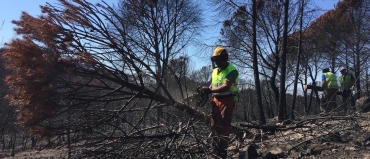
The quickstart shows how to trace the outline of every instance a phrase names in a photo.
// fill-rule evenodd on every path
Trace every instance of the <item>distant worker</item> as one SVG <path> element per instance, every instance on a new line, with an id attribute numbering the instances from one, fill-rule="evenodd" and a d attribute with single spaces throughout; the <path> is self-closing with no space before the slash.
<path id="1" fill-rule="evenodd" d="M 212 151 L 215 157 L 226 159 L 227 157 L 227 151 L 229 139 L 229 136 L 231 132 L 231 127 L 232 115 L 235 104 L 238 99 L 237 98 L 238 86 L 237 88 L 238 78 L 239 74 L 236 68 L 229 62 L 228 53 L 225 48 L 220 46 L 215 49 L 212 54 L 211 59 L 212 63 L 216 65 L 217 67 L 213 69 L 212 76 L 211 84 L 209 87 L 205 86 L 200 90 L 205 93 L 212 93 L 212 112 L 211 123 L 213 142 L 212 147 Z"/>
<path id="2" fill-rule="evenodd" d="M 324 112 L 329 112 L 336 108 L 336 95 L 338 91 L 338 87 L 337 76 L 333 73 L 329 71 L 329 68 L 325 68 L 322 72 L 323 72 L 322 79 L 322 87 L 324 91 L 323 94 L 324 98 L 323 99 L 322 108 L 326 111 Z"/>
<path id="3" fill-rule="evenodd" d="M 343 107 L 345 112 L 347 111 L 347 108 L 350 108 L 351 105 L 353 109 L 354 107 L 354 99 L 352 96 L 352 89 L 354 85 L 355 81 L 355 79 L 352 74 L 348 73 L 347 69 L 348 68 L 344 67 L 340 69 L 340 71 L 342 76 L 339 77 L 339 80 L 341 88 L 341 94 L 343 103 Z"/>

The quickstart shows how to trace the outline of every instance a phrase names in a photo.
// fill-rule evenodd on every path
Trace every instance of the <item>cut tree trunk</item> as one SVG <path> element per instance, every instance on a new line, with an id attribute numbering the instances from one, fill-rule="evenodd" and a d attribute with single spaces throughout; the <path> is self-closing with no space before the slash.
<path id="1" fill-rule="evenodd" d="M 318 91 L 323 91 L 323 88 L 319 86 L 312 85 L 308 85 L 304 84 L 304 86 L 303 84 L 304 90 L 310 89 Z"/>
<path id="2" fill-rule="evenodd" d="M 323 91 L 324 89 L 320 86 L 308 85 L 304 84 L 304 86 L 303 84 L 304 90 L 310 89 L 316 91 Z M 343 92 L 339 91 L 335 94 L 337 95 L 341 95 L 341 93 Z"/>

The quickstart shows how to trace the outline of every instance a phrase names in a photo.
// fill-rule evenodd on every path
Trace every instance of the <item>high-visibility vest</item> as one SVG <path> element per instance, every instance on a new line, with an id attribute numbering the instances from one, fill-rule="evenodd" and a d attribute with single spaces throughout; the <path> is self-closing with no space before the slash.
<path id="1" fill-rule="evenodd" d="M 350 90 L 350 89 L 352 86 L 353 80 L 352 82 L 351 74 L 348 74 L 348 72 L 345 76 L 341 76 L 339 79 L 341 87 L 343 90 Z"/>
<path id="2" fill-rule="evenodd" d="M 332 89 L 330 88 L 338 89 L 338 86 L 337 79 L 336 75 L 330 72 L 326 72 L 325 74 L 324 72 L 326 83 L 326 88 L 323 89 Z"/>
<path id="3" fill-rule="evenodd" d="M 226 69 L 219 71 L 219 69 L 217 68 L 213 69 L 212 76 L 212 88 L 216 88 L 220 86 L 225 82 L 227 74 L 228 74 L 232 71 L 236 70 L 236 69 L 232 64 L 228 64 L 228 65 L 226 68 Z M 239 90 L 237 86 L 238 80 L 238 75 L 237 77 L 230 89 L 231 90 L 221 93 L 212 93 L 212 95 L 219 96 L 229 95 L 233 95 L 233 101 L 235 102 L 238 100 L 236 94 L 237 96 L 238 90 Z"/>

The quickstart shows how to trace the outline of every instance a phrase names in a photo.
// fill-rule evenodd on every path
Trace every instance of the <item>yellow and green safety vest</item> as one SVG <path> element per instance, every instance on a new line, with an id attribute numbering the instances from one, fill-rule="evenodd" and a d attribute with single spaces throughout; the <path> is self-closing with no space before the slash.
<path id="1" fill-rule="evenodd" d="M 339 81 L 342 89 L 345 90 L 350 90 L 350 89 L 352 86 L 353 82 L 350 74 L 347 74 L 343 77 L 342 75 L 339 79 Z"/>
<path id="2" fill-rule="evenodd" d="M 326 87 L 323 89 L 330 89 L 335 88 L 333 89 L 338 89 L 338 86 L 337 79 L 336 75 L 330 72 L 327 72 L 323 74 L 325 75 Z"/>
<path id="3" fill-rule="evenodd" d="M 225 82 L 226 78 L 227 75 L 232 71 L 236 70 L 236 69 L 233 65 L 229 64 L 228 65 L 226 68 L 226 69 L 219 71 L 219 69 L 217 68 L 213 69 L 212 76 L 212 88 L 216 88 L 220 86 Z M 229 91 L 221 93 L 212 93 L 212 95 L 219 96 L 229 95 L 233 95 L 233 100 L 235 103 L 238 99 L 237 98 L 238 89 L 239 90 L 237 86 L 238 80 L 238 76 L 237 76 L 235 81 L 231 87 Z"/>

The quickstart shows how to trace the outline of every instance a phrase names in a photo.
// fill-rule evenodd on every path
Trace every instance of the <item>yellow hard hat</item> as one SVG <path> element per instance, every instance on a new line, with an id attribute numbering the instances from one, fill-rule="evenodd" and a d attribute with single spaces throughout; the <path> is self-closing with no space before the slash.
<path id="1" fill-rule="evenodd" d="M 228 54 L 227 50 L 223 47 L 221 46 L 219 46 L 215 48 L 211 57 L 211 60 L 222 58 L 228 60 Z"/>

